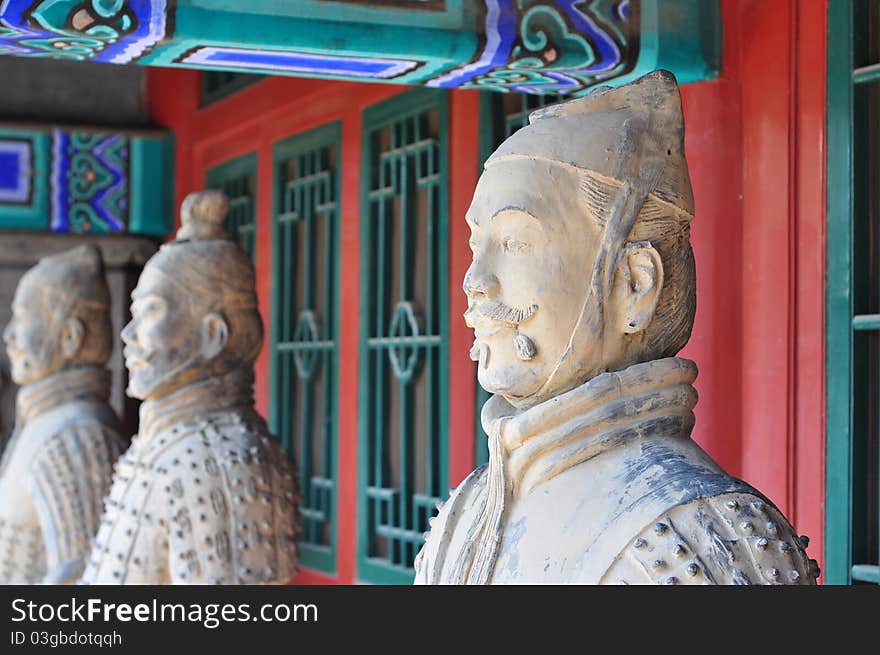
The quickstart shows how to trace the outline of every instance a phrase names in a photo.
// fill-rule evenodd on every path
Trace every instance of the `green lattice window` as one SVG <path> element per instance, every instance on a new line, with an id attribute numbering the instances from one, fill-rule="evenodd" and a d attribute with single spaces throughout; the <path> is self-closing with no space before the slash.
<path id="1" fill-rule="evenodd" d="M 275 283 L 271 361 L 271 400 L 270 419 L 273 429 L 297 464 L 301 490 L 300 513 L 301 517 L 300 560 L 303 565 L 327 572 L 335 570 L 336 518 L 336 467 L 338 376 L 337 337 L 338 333 L 339 199 L 340 126 L 336 123 L 288 139 L 275 145 L 274 154 L 273 279 Z"/>
<path id="2" fill-rule="evenodd" d="M 255 236 L 256 170 L 257 156 L 254 152 L 223 163 L 208 170 L 206 177 L 206 187 L 223 190 L 229 200 L 229 212 L 227 218 L 227 228 L 232 234 L 237 236 L 242 247 L 253 260 L 255 256 Z"/>
<path id="3" fill-rule="evenodd" d="M 437 503 L 447 492 L 447 369 L 447 232 L 446 95 L 440 91 L 415 90 L 364 111 L 361 217 L 362 229 L 361 253 L 362 277 L 360 387 L 359 578 L 369 582 L 406 583 L 412 581 L 412 564 Z"/>
<path id="4" fill-rule="evenodd" d="M 495 149 L 508 137 L 528 123 L 528 117 L 531 112 L 561 100 L 557 95 L 537 95 L 512 93 L 504 94 L 485 92 L 481 95 L 480 114 L 481 129 L 480 156 L 480 173 L 484 163 Z M 491 395 L 476 382 L 475 458 L 477 465 L 488 462 L 488 438 L 482 427 L 480 416 L 481 408 Z"/>
<path id="5" fill-rule="evenodd" d="M 201 77 L 201 94 L 200 103 L 203 107 L 230 95 L 247 86 L 264 78 L 266 76 L 255 74 L 225 71 L 203 71 Z"/>
<path id="6" fill-rule="evenodd" d="M 857 0 L 850 2 L 829 2 L 828 77 L 828 121 L 826 354 L 827 398 L 826 581 L 837 585 L 852 582 L 880 583 L 878 524 L 878 492 L 878 434 L 880 430 L 880 232 L 880 60 L 880 2 Z"/>

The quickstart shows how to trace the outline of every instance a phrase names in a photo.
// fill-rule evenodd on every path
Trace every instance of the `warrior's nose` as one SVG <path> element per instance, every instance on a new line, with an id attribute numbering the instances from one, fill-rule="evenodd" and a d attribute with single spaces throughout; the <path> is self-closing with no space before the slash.
<path id="1" fill-rule="evenodd" d="M 496 276 L 487 270 L 476 259 L 466 273 L 463 284 L 463 289 L 470 300 L 476 300 L 482 298 L 492 298 L 497 297 L 500 289 L 500 284 Z"/>
<path id="2" fill-rule="evenodd" d="M 124 327 L 120 334 L 123 343 L 128 344 L 135 342 L 133 325 L 134 321 L 133 320 L 128 323 Z"/>

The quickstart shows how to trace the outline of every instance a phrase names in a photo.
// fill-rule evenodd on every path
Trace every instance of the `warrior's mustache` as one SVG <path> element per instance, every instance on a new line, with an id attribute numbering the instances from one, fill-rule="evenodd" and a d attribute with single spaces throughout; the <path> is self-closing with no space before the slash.
<path id="1" fill-rule="evenodd" d="M 530 319 L 538 309 L 537 305 L 533 304 L 527 308 L 514 308 L 498 300 L 486 300 L 469 308 L 464 315 L 466 323 L 472 327 L 483 318 L 491 322 L 516 326 Z"/>

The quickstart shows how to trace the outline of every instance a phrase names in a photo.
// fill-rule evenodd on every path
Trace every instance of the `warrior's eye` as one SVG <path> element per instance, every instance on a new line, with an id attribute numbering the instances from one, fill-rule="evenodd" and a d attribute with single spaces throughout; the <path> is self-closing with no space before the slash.
<path id="1" fill-rule="evenodd" d="M 528 247 L 528 243 L 509 237 L 504 239 L 502 243 L 504 251 L 512 253 L 519 253 L 525 251 Z"/>

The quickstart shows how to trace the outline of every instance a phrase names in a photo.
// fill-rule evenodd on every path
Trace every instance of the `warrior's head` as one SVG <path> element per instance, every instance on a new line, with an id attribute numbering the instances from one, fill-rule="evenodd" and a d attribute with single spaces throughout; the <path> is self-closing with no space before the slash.
<path id="1" fill-rule="evenodd" d="M 228 205 L 225 195 L 217 191 L 206 191 L 188 195 L 181 206 L 181 225 L 175 241 L 165 244 L 147 263 L 132 294 L 131 320 L 122 332 L 126 366 L 129 372 L 129 395 L 142 399 L 158 399 L 184 386 L 240 368 L 251 368 L 262 345 L 263 328 L 258 309 L 253 265 L 245 253 L 224 228 Z"/>
<path id="2" fill-rule="evenodd" d="M 587 97 L 555 105 L 531 114 L 530 124 L 509 137 L 487 161 L 466 217 L 472 232 L 473 261 L 463 283 L 469 300 L 465 320 L 476 331 L 472 357 L 478 361 L 479 384 L 519 407 L 528 407 L 568 390 L 605 371 L 619 370 L 635 363 L 675 355 L 689 340 L 695 309 L 695 268 L 689 238 L 693 199 L 684 153 L 684 130 L 679 92 L 673 74 L 659 70 L 618 89 L 599 88 Z"/>
<path id="3" fill-rule="evenodd" d="M 11 377 L 19 385 L 31 384 L 60 371 L 84 365 L 105 366 L 112 351 L 112 322 L 110 316 L 110 299 L 101 252 L 94 245 L 84 245 L 62 253 L 43 258 L 20 279 L 12 305 L 12 317 L 3 334 L 11 366 Z"/>

